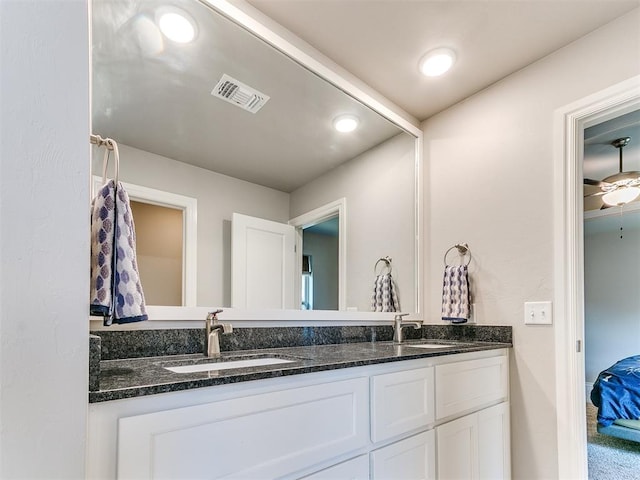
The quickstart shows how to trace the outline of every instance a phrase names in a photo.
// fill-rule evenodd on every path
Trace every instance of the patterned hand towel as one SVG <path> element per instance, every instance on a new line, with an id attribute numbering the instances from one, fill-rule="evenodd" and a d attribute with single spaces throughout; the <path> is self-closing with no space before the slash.
<path id="1" fill-rule="evenodd" d="M 458 266 L 446 266 L 444 273 L 442 304 L 442 319 L 456 323 L 464 323 L 468 321 L 470 312 L 470 297 L 468 271 L 466 265 Z"/>
<path id="2" fill-rule="evenodd" d="M 122 185 L 111 180 L 101 188 L 93 201 L 92 209 L 91 242 L 91 291 L 90 314 L 104 317 L 104 326 L 148 320 L 145 304 L 136 261 L 135 232 L 128 195 Z"/>
<path id="3" fill-rule="evenodd" d="M 372 297 L 372 311 L 377 312 L 395 312 L 400 311 L 400 306 L 398 296 L 396 290 L 395 283 L 392 278 L 390 273 L 384 273 L 386 274 L 377 275 L 374 284 L 374 289 Z"/>

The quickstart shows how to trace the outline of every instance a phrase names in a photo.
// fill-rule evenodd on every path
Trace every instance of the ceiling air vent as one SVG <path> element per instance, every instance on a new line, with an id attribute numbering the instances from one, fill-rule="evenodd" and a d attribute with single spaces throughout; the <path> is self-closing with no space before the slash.
<path id="1" fill-rule="evenodd" d="M 211 94 L 228 102 L 238 106 L 252 113 L 256 113 L 268 101 L 270 97 L 252 88 L 225 74 L 223 76 L 214 88 Z"/>

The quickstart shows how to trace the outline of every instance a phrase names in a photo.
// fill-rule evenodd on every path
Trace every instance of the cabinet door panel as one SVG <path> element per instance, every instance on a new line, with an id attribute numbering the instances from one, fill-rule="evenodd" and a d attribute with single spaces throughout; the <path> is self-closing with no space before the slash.
<path id="1" fill-rule="evenodd" d="M 374 443 L 426 426 L 434 421 L 434 376 L 433 367 L 427 367 L 418 369 L 373 376 L 371 383 L 372 387 L 371 438 Z"/>
<path id="2" fill-rule="evenodd" d="M 508 360 L 506 356 L 500 356 L 441 365 L 436 366 L 435 376 L 438 389 L 436 400 L 436 418 L 441 419 L 454 415 L 480 408 L 493 402 L 507 398 L 508 392 Z"/>
<path id="3" fill-rule="evenodd" d="M 400 479 L 423 480 L 435 480 L 435 432 L 431 430 L 397 442 L 372 452 L 371 457 L 371 480 L 396 480 Z"/>
<path id="4" fill-rule="evenodd" d="M 511 478 L 510 467 L 510 414 L 509 403 L 504 403 L 478 412 L 478 431 L 479 471 L 480 479 L 487 480 L 503 479 L 507 480 Z"/>
<path id="5" fill-rule="evenodd" d="M 177 479 L 204 478 L 272 478 L 296 471 L 364 446 L 367 442 L 368 424 L 368 378 L 355 379 L 281 391 L 120 419 L 118 438 L 118 478 L 150 478 Z"/>
<path id="6" fill-rule="evenodd" d="M 478 476 L 477 416 L 472 414 L 439 426 L 436 430 L 437 438 L 438 478 L 444 480 L 477 480 Z"/>

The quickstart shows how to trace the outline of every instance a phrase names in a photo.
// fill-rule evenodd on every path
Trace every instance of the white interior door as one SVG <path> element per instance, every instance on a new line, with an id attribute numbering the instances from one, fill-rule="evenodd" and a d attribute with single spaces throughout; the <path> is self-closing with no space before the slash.
<path id="1" fill-rule="evenodd" d="M 289 225 L 235 213 L 232 217 L 231 303 L 233 308 L 265 308 L 290 309 L 299 308 L 295 301 L 296 297 L 295 282 L 296 275 L 295 228 Z"/>

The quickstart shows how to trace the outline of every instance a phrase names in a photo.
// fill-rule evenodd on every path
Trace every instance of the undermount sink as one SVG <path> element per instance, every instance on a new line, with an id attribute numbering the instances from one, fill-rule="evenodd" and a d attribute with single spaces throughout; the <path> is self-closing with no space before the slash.
<path id="1" fill-rule="evenodd" d="M 428 349 L 449 348 L 464 345 L 466 344 L 461 343 L 427 343 L 413 344 L 407 343 L 406 346 L 411 347 Z"/>
<path id="2" fill-rule="evenodd" d="M 201 363 L 188 365 L 168 366 L 164 366 L 164 368 L 175 373 L 192 373 L 233 369 L 272 365 L 281 364 L 292 363 L 296 360 L 291 360 L 274 357 L 263 357 L 261 358 L 256 358 L 237 360 L 212 360 L 206 363 Z"/>

